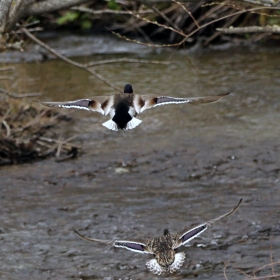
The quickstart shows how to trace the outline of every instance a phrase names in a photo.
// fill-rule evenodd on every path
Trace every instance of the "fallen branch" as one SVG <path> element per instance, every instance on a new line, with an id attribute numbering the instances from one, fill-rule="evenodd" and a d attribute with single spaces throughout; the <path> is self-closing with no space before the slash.
<path id="1" fill-rule="evenodd" d="M 267 26 L 261 27 L 257 26 L 243 27 L 239 27 L 219 28 L 215 29 L 218 31 L 227 34 L 235 34 L 254 33 L 275 33 L 280 34 L 280 26 L 275 25 L 273 26 Z"/>

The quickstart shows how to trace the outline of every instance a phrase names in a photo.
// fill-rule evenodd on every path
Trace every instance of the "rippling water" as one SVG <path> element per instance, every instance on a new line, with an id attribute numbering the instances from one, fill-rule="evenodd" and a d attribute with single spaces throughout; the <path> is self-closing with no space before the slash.
<path id="1" fill-rule="evenodd" d="M 135 93 L 190 97 L 218 94 L 230 91 L 230 95 L 218 103 L 201 106 L 179 105 L 162 106 L 149 110 L 138 116 L 143 122 L 134 130 L 117 132 L 106 130 L 102 125 L 108 118 L 96 113 L 74 110 L 66 111 L 74 118 L 70 124 L 62 128 L 65 135 L 78 135 L 77 141 L 83 145 L 83 154 L 76 159 L 66 162 L 56 163 L 51 159 L 36 163 L 0 168 L 1 183 L 0 270 L 0 279 L 159 279 L 144 269 L 147 256 L 120 249 L 115 249 L 81 240 L 72 232 L 73 227 L 90 238 L 142 240 L 160 235 L 165 227 L 172 232 L 179 231 L 187 226 L 194 226 L 227 212 L 243 197 L 243 202 L 238 212 L 226 220 L 220 222 L 191 242 L 185 250 L 187 259 L 181 271 L 164 279 L 224 279 L 223 270 L 227 262 L 227 274 L 229 279 L 246 279 L 239 269 L 249 273 L 271 261 L 270 254 L 276 262 L 280 258 L 279 189 L 279 142 L 280 104 L 279 93 L 280 83 L 279 68 L 280 51 L 273 48 L 239 48 L 223 50 L 200 50 L 188 53 L 181 51 L 173 53 L 166 50 L 155 53 L 139 47 L 133 53 L 125 43 L 121 52 L 106 50 L 105 54 L 97 54 L 76 58 L 82 62 L 124 57 L 170 61 L 170 65 L 138 64 L 121 63 L 99 66 L 98 72 L 122 88 L 125 83 L 132 83 Z M 57 60 L 15 64 L 16 85 L 20 92 L 43 91 L 42 100 L 69 100 L 114 93 L 114 91 L 87 73 Z M 272 271 L 269 267 L 258 275 L 271 275 Z M 90 39 L 81 49 L 89 49 L 92 43 Z M 57 44 L 57 48 L 63 51 L 63 46 Z M 275 266 L 275 273 L 280 271 L 279 267 Z M 5 81 L 3 86 L 14 83 Z M 191 66 L 189 58 L 197 69 Z"/>

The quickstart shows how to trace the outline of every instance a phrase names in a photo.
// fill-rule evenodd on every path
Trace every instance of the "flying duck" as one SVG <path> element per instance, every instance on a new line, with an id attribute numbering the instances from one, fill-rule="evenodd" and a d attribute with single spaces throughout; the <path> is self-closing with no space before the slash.
<path id="1" fill-rule="evenodd" d="M 221 220 L 235 212 L 238 208 L 242 200 L 241 198 L 239 202 L 230 212 L 209 221 L 189 230 L 184 230 L 180 233 L 171 234 L 167 229 L 165 229 L 162 236 L 151 239 L 144 243 L 132 241 L 112 240 L 114 241 L 96 239 L 88 238 L 82 235 L 74 229 L 74 231 L 82 238 L 89 241 L 104 243 L 111 246 L 120 248 L 124 248 L 134 252 L 152 254 L 154 258 L 146 262 L 146 265 L 149 270 L 155 274 L 159 275 L 168 273 L 172 273 L 178 270 L 182 266 L 185 259 L 185 252 L 177 252 L 177 249 L 193 239 L 199 235 L 203 232 L 209 227 L 218 221 Z"/>
<path id="2" fill-rule="evenodd" d="M 109 96 L 96 96 L 91 99 L 83 99 L 65 102 L 40 102 L 42 105 L 51 107 L 72 108 L 82 109 L 101 113 L 105 116 L 110 113 L 111 119 L 102 124 L 104 126 L 109 129 L 117 131 L 117 130 L 132 129 L 139 125 L 142 121 L 136 118 L 136 115 L 141 113 L 148 109 L 162 105 L 187 103 L 195 105 L 210 103 L 218 101 L 230 93 L 212 96 L 189 98 L 179 98 L 166 96 L 144 95 L 133 94 L 133 89 L 130 84 L 126 84 L 124 88 L 124 93 L 117 94 Z"/>

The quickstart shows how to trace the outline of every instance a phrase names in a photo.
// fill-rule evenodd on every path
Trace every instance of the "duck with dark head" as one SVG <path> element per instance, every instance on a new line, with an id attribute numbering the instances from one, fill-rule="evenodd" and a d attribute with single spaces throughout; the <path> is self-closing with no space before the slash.
<path id="1" fill-rule="evenodd" d="M 112 130 L 127 130 L 132 129 L 139 125 L 142 121 L 135 117 L 146 110 L 157 106 L 171 104 L 177 104 L 188 103 L 194 105 L 210 103 L 218 101 L 230 93 L 218 95 L 202 97 L 186 98 L 181 98 L 165 96 L 149 95 L 144 95 L 134 94 L 132 86 L 130 84 L 126 84 L 124 88 L 124 92 L 108 96 L 96 96 L 91 99 L 82 99 L 73 101 L 61 102 L 41 102 L 42 105 L 51 107 L 70 108 L 82 109 L 101 113 L 106 116 L 110 113 L 111 119 L 102 124 L 105 127 Z"/>

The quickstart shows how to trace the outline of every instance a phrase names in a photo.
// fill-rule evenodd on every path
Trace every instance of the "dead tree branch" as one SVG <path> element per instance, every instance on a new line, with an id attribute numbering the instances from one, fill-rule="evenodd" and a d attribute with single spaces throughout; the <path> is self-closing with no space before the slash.
<path id="1" fill-rule="evenodd" d="M 118 91 L 118 92 L 122 92 L 122 90 L 117 87 L 117 86 L 106 79 L 101 75 L 99 74 L 94 70 L 89 68 L 85 65 L 79 63 L 75 61 L 70 59 L 59 53 L 55 50 L 46 44 L 44 43 L 32 34 L 25 28 L 22 28 L 23 33 L 25 33 L 28 37 L 41 46 L 57 57 L 70 64 L 77 67 L 82 69 L 90 73 L 97 78 L 112 88 Z"/>
<path id="2" fill-rule="evenodd" d="M 267 26 L 261 27 L 257 26 L 243 27 L 235 27 L 237 28 L 232 27 L 226 28 L 217 28 L 216 30 L 223 33 L 228 34 L 235 34 L 254 33 L 273 33 L 280 34 L 280 27 L 276 25 L 274 26 Z"/>

